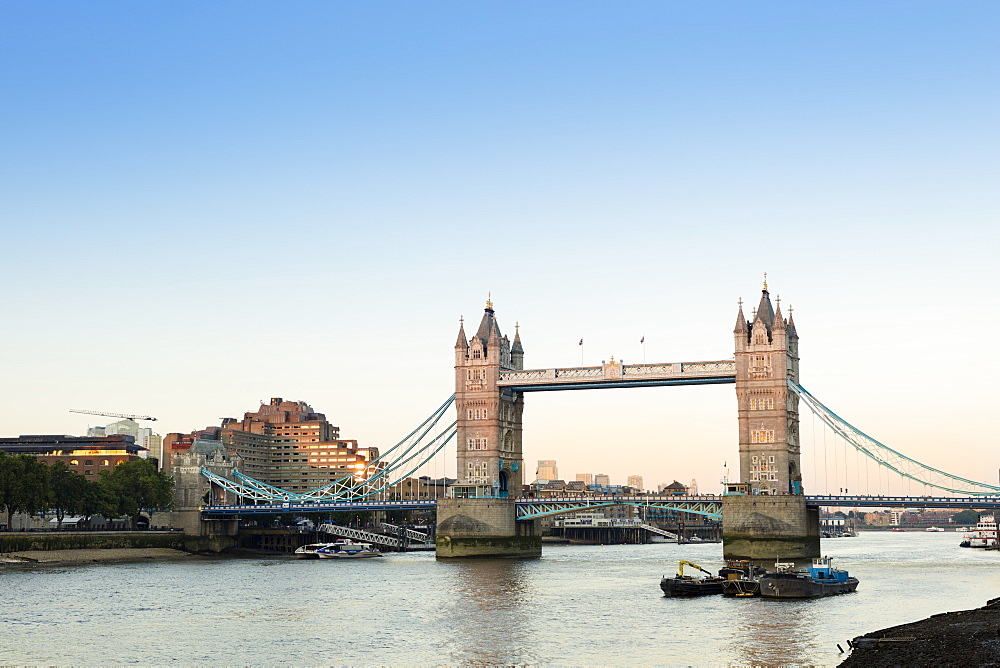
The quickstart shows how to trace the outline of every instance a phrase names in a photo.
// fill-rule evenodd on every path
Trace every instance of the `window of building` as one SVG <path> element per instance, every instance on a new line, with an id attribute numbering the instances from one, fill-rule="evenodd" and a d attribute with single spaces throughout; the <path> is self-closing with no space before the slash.
<path id="1" fill-rule="evenodd" d="M 106 459 L 102 462 L 103 467 L 104 466 L 108 466 L 110 465 L 110 461 Z"/>
<path id="2" fill-rule="evenodd" d="M 75 459 L 74 459 L 70 461 L 70 465 L 77 466 L 79 465 L 79 461 Z"/>
<path id="3" fill-rule="evenodd" d="M 93 466 L 93 460 L 86 460 L 85 463 L 86 466 Z"/>

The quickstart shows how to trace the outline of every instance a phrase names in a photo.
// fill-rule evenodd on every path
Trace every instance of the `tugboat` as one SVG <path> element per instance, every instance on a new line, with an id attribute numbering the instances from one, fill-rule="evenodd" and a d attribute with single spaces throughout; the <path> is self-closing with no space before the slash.
<path id="1" fill-rule="evenodd" d="M 760 567 L 747 560 L 739 560 L 731 559 L 726 561 L 726 566 L 719 571 L 719 576 L 725 578 L 722 590 L 723 595 L 729 597 L 751 597 L 760 595 L 759 579 L 767 573 L 766 569 Z"/>
<path id="2" fill-rule="evenodd" d="M 831 557 L 814 558 L 811 566 L 805 571 L 795 570 L 795 565 L 791 563 L 775 563 L 776 571 L 760 577 L 760 593 L 763 598 L 784 599 L 792 599 L 815 598 L 853 592 L 857 589 L 859 582 L 857 578 L 851 577 L 847 571 L 833 569 Z"/>
<path id="3" fill-rule="evenodd" d="M 726 578 L 713 576 L 711 572 L 691 562 L 682 560 L 679 564 L 679 573 L 673 578 L 662 577 L 660 586 L 665 596 L 696 596 L 722 593 Z M 684 568 L 685 564 L 707 574 L 707 577 L 684 576 Z"/>

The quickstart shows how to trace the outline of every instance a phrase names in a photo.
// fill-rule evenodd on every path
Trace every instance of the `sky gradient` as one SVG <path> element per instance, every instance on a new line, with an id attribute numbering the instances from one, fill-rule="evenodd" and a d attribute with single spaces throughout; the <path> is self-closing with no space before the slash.
<path id="1" fill-rule="evenodd" d="M 888 445 L 946 471 L 997 484 L 1000 450 L 996 428 L 998 303 L 999 5 L 987 2 L 759 3 L 200 3 L 52 2 L 3 5 L 0 80 L 3 353 L 0 357 L 0 435 L 83 432 L 98 420 L 66 412 L 73 407 L 155 415 L 157 432 L 191 431 L 252 409 L 271 396 L 305 400 L 363 445 L 391 446 L 453 392 L 452 349 L 460 315 L 477 323 L 489 291 L 505 334 L 520 322 L 527 368 L 576 365 L 584 363 L 730 359 L 737 298 L 756 304 L 765 270 L 772 295 L 795 307 L 805 387 L 849 421 Z M 694 478 L 709 492 L 738 453 L 733 386 L 532 394 L 526 399 L 524 453 L 529 470 L 537 459 L 556 459 L 564 478 L 581 471 L 644 475 L 647 485 Z M 838 486 L 811 470 L 806 415 L 802 458 L 807 492 Z"/>

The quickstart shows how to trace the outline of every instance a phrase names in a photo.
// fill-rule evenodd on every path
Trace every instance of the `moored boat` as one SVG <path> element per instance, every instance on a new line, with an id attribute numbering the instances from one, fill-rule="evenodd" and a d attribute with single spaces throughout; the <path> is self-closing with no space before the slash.
<path id="1" fill-rule="evenodd" d="M 719 570 L 719 576 L 726 578 L 722 590 L 723 596 L 734 597 L 743 597 L 760 596 L 759 580 L 767 571 L 747 560 L 728 559 L 724 568 Z"/>
<path id="2" fill-rule="evenodd" d="M 713 576 L 711 572 L 691 562 L 681 560 L 679 564 L 678 574 L 674 577 L 670 578 L 663 576 L 661 580 L 660 587 L 665 596 L 671 597 L 676 596 L 696 596 L 722 593 L 726 578 Z M 683 574 L 685 564 L 707 574 L 708 577 L 697 577 Z"/>
<path id="3" fill-rule="evenodd" d="M 961 547 L 976 547 L 981 548 L 998 546 L 998 525 L 993 515 L 981 515 L 975 528 L 969 533 L 963 536 L 963 540 L 960 544 Z"/>
<path id="4" fill-rule="evenodd" d="M 345 539 L 346 540 L 339 540 L 326 546 L 316 550 L 317 554 L 320 559 L 346 559 L 379 557 L 384 556 L 381 552 L 368 543 L 357 543 L 353 541 Z"/>
<path id="5" fill-rule="evenodd" d="M 762 597 L 777 599 L 792 599 L 815 598 L 853 592 L 857 589 L 859 582 L 857 578 L 851 577 L 847 571 L 834 569 L 830 556 L 813 559 L 812 565 L 806 571 L 796 570 L 793 563 L 777 563 L 775 572 L 760 577 L 760 593 Z"/>

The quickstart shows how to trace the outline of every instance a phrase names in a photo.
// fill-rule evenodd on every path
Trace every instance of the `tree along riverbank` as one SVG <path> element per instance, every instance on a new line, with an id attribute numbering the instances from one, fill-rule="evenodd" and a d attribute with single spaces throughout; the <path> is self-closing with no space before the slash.
<path id="1" fill-rule="evenodd" d="M 849 668 L 884 668 L 902 666 L 914 667 L 971 666 L 1000 666 L 1000 598 L 990 600 L 983 608 L 937 614 L 920 621 L 883 629 L 854 638 L 851 642 L 853 649 L 852 654 L 839 665 Z"/>

